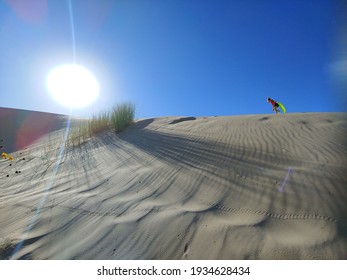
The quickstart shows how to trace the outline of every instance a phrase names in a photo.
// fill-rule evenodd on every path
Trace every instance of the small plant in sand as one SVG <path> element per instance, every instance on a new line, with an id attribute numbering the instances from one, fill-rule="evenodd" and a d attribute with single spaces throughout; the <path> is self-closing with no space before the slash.
<path id="1" fill-rule="evenodd" d="M 86 122 L 80 123 L 71 129 L 68 139 L 68 144 L 73 146 L 74 147 L 80 146 L 84 143 L 90 138 L 102 132 L 106 131 L 111 128 L 110 118 L 110 114 L 107 112 L 103 112 L 96 116 L 97 115 L 94 116 Z"/>
<path id="2" fill-rule="evenodd" d="M 69 146 L 77 147 L 83 144 L 89 139 L 94 136 L 98 134 L 106 131 L 113 127 L 116 133 L 123 131 L 127 127 L 131 125 L 134 121 L 135 113 L 135 106 L 130 103 L 125 103 L 116 106 L 110 111 L 100 113 L 99 115 L 95 115 L 90 119 L 86 122 L 78 124 L 76 127 L 72 128 L 69 136 L 67 141 Z"/>
<path id="3" fill-rule="evenodd" d="M 4 260 L 9 259 L 13 250 L 15 246 L 14 241 L 11 239 L 6 239 L 2 241 L 1 240 L 0 247 L 0 260 Z"/>
<path id="4" fill-rule="evenodd" d="M 70 146 L 76 147 L 81 145 L 87 141 L 91 136 L 89 129 L 89 126 L 86 124 L 80 124 L 79 126 L 72 128 L 69 134 L 67 142 L 67 145 Z"/>
<path id="5" fill-rule="evenodd" d="M 117 106 L 113 108 L 111 115 L 111 119 L 112 125 L 115 130 L 116 134 L 122 131 L 127 127 L 131 125 L 134 121 L 135 113 L 135 106 L 131 103 L 125 103 Z"/>
<path id="6" fill-rule="evenodd" d="M 107 130 L 111 127 L 110 117 L 110 113 L 108 112 L 102 112 L 104 113 L 100 113 L 98 116 L 94 116 L 88 123 L 88 132 L 90 135 L 88 136 L 93 136 L 98 134 Z"/>

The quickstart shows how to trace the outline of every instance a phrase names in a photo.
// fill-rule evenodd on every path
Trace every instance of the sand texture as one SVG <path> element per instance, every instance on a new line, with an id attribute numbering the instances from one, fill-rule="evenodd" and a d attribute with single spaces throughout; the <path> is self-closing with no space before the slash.
<path id="1" fill-rule="evenodd" d="M 222 117 L 166 117 L 140 120 L 123 132 L 117 135 L 111 131 L 102 134 L 77 147 L 60 148 L 63 141 L 64 129 L 47 134 L 29 147 L 12 153 L 15 159 L 12 163 L 4 159 L 0 159 L 0 240 L 12 240 L 15 253 L 11 258 L 18 259 L 304 259 L 347 259 L 347 113 L 298 113 L 282 115 L 253 115 Z"/>

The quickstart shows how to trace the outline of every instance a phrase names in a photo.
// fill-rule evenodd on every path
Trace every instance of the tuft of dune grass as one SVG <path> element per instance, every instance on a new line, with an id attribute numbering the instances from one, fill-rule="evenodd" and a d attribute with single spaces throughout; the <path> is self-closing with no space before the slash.
<path id="1" fill-rule="evenodd" d="M 110 113 L 108 112 L 104 112 L 94 117 L 88 121 L 88 132 L 89 136 L 93 136 L 98 134 L 107 130 L 111 127 L 110 117 Z"/>
<path id="2" fill-rule="evenodd" d="M 79 146 L 100 133 L 113 129 L 117 133 L 121 132 L 127 127 L 131 125 L 134 121 L 135 115 L 135 106 L 131 103 L 124 103 L 116 106 L 112 108 L 112 110 L 100 113 L 94 116 L 86 122 L 82 123 L 71 129 L 70 134 L 68 138 L 68 144 L 74 147 Z"/>
<path id="3" fill-rule="evenodd" d="M 123 104 L 117 105 L 117 106 L 113 108 L 111 115 L 111 122 L 114 129 L 116 133 L 118 133 L 122 131 L 127 127 L 131 125 L 134 121 L 135 113 L 135 107 L 133 104 L 129 103 L 125 103 Z"/>

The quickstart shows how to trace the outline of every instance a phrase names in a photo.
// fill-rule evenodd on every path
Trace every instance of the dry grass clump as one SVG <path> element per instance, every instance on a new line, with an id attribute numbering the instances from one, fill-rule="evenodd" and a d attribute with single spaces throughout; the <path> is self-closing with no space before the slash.
<path id="1" fill-rule="evenodd" d="M 88 131 L 89 137 L 96 135 L 109 129 L 110 127 L 111 129 L 110 113 L 108 112 L 105 112 L 101 113 L 97 116 L 95 116 L 91 119 L 88 122 Z"/>
<path id="2" fill-rule="evenodd" d="M 74 146 L 79 146 L 84 143 L 89 139 L 94 136 L 98 134 L 106 131 L 113 128 L 115 132 L 118 133 L 122 131 L 127 127 L 131 125 L 134 121 L 135 115 L 135 106 L 130 103 L 124 103 L 114 107 L 113 109 L 107 112 L 103 112 L 98 115 L 93 116 L 93 117 L 85 122 L 80 124 L 73 128 L 71 130 L 68 140 L 68 144 Z"/>
<path id="3" fill-rule="evenodd" d="M 90 137 L 89 129 L 87 125 L 83 124 L 73 128 L 70 131 L 67 142 L 67 146 L 74 146 L 72 147 L 78 146 L 82 144 L 87 141 Z"/>

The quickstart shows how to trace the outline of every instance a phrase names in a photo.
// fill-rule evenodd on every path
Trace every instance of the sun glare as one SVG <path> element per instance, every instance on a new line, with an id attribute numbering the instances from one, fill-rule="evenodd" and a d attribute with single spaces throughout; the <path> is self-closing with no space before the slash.
<path id="1" fill-rule="evenodd" d="M 73 64 L 65 64 L 67 65 L 62 65 L 55 68 L 50 71 L 47 77 L 47 87 L 54 100 L 64 106 L 71 108 L 78 108 L 85 107 L 89 105 L 95 101 L 99 94 L 99 86 L 97 81 L 93 74 L 88 70 L 81 66 Z"/>

